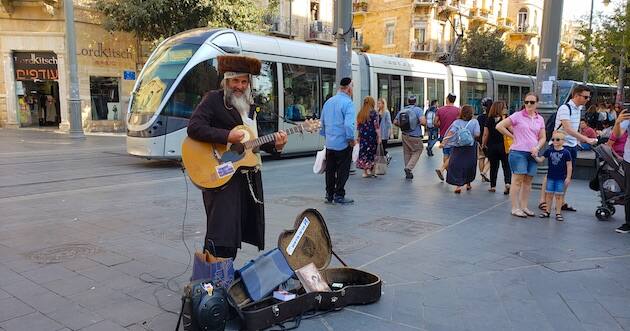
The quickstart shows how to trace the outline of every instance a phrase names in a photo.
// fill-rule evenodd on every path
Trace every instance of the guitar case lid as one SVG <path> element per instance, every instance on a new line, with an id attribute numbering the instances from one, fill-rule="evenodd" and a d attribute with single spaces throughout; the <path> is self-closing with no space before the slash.
<path id="1" fill-rule="evenodd" d="M 296 217 L 293 229 L 283 231 L 278 238 L 278 247 L 285 257 L 289 265 L 294 271 L 303 267 L 313 262 L 320 271 L 327 268 L 330 263 L 332 254 L 332 244 L 326 224 L 322 215 L 315 209 L 306 209 Z"/>

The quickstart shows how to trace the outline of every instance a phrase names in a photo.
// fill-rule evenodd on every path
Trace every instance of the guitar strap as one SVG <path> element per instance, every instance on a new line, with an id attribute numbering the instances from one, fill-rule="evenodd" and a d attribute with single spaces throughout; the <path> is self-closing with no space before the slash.
<path id="1" fill-rule="evenodd" d="M 258 199 L 255 194 L 253 187 L 251 176 L 251 172 L 257 172 L 258 170 L 256 169 L 254 170 L 243 170 L 242 173 L 246 176 L 250 193 L 255 203 L 263 205 L 262 204 L 264 203 Z"/>

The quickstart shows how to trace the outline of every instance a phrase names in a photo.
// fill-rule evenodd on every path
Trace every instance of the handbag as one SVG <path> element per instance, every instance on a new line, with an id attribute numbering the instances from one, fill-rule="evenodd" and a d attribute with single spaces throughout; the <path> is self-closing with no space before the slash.
<path id="1" fill-rule="evenodd" d="M 317 152 L 315 160 L 313 167 L 313 173 L 318 174 L 322 174 L 325 172 L 326 168 L 326 147 L 323 148 L 323 149 Z"/>
<path id="2" fill-rule="evenodd" d="M 504 145 L 505 153 L 509 153 L 510 151 L 511 146 L 513 142 L 513 140 L 511 137 L 507 136 L 503 136 L 503 141 Z"/>
<path id="3" fill-rule="evenodd" d="M 239 270 L 240 276 L 245 286 L 248 296 L 254 301 L 258 301 L 267 296 L 281 284 L 293 276 L 294 272 L 288 264 L 282 252 L 277 248 L 272 250 L 247 263 L 244 267 Z"/>
<path id="4" fill-rule="evenodd" d="M 193 272 L 192 270 L 191 282 L 204 279 L 210 279 L 214 285 L 218 287 L 227 289 L 233 282 L 235 273 L 233 265 L 233 258 L 220 258 L 213 256 L 207 249 L 203 252 L 196 251 L 194 255 Z"/>
<path id="5" fill-rule="evenodd" d="M 377 147 L 377 153 L 376 153 L 374 169 L 376 175 L 385 175 L 387 170 L 387 160 L 384 154 L 383 148 L 382 144 L 379 143 Z"/>

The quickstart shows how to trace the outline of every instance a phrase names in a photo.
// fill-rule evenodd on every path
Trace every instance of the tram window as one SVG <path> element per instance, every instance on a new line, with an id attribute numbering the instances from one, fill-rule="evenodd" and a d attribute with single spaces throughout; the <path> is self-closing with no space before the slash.
<path id="1" fill-rule="evenodd" d="M 278 98 L 277 81 L 277 71 L 275 62 L 262 61 L 261 72 L 259 76 L 254 76 L 252 84 L 252 93 L 257 110 L 257 122 L 259 133 L 262 135 L 269 134 L 278 131 L 278 106 L 277 102 Z"/>
<path id="2" fill-rule="evenodd" d="M 461 104 L 462 106 L 467 104 L 471 106 L 475 109 L 475 114 L 481 114 L 481 99 L 487 96 L 487 83 L 467 82 L 460 82 Z"/>
<path id="3" fill-rule="evenodd" d="M 219 89 L 219 78 L 216 66 L 216 60 L 212 59 L 200 63 L 196 65 L 186 73 L 171 96 L 170 100 L 163 110 L 163 114 L 167 116 L 172 116 L 176 117 L 189 118 L 194 110 L 208 91 Z"/>
<path id="4" fill-rule="evenodd" d="M 438 100 L 438 106 L 443 106 L 445 101 L 444 88 L 444 80 L 440 79 L 427 79 L 427 98 L 429 101 L 434 100 Z"/>
<path id="5" fill-rule="evenodd" d="M 378 87 L 378 98 L 384 98 L 387 102 L 389 110 L 393 119 L 400 110 L 401 100 L 401 85 L 400 76 L 396 75 L 379 74 L 377 75 Z M 398 128 L 395 126 L 393 130 L 396 137 L 398 134 Z"/>
<path id="6" fill-rule="evenodd" d="M 238 42 L 235 35 L 232 33 L 225 33 L 220 35 L 213 39 L 212 43 L 220 47 L 225 47 L 225 46 L 229 47 L 238 48 L 239 47 Z"/>
<path id="7" fill-rule="evenodd" d="M 322 96 L 323 100 L 320 109 L 322 108 L 324 103 L 331 97 L 336 93 L 336 70 L 327 68 L 321 68 L 322 92 Z"/>
<path id="8" fill-rule="evenodd" d="M 510 94 L 509 113 L 513 113 L 519 109 L 520 103 L 520 94 L 521 96 L 520 90 L 518 86 L 510 86 Z"/>
<path id="9" fill-rule="evenodd" d="M 417 101 L 416 105 L 424 109 L 424 104 L 425 100 L 424 99 L 424 78 L 413 77 L 409 77 L 405 76 L 404 79 L 404 88 L 405 92 L 404 94 L 405 98 L 404 102 L 407 106 L 407 99 L 412 95 L 416 97 Z"/>
<path id="10" fill-rule="evenodd" d="M 525 86 L 521 87 L 521 93 L 517 110 L 520 110 L 522 106 L 523 108 L 525 97 L 529 92 L 530 94 L 530 87 L 523 87 Z"/>
<path id="11" fill-rule="evenodd" d="M 291 64 L 283 64 L 284 97 L 285 109 L 284 114 L 285 118 L 294 121 L 302 121 L 309 118 L 319 118 L 320 113 L 319 90 L 319 68 L 301 65 Z"/>
<path id="12" fill-rule="evenodd" d="M 158 50 L 149 63 L 146 64 L 143 72 L 139 79 L 139 86 L 135 93 L 131 107 L 131 114 L 153 114 L 156 110 L 162 99 L 184 67 L 199 47 L 201 45 L 187 44 L 178 44 L 171 47 L 165 47 Z M 146 120 L 151 118 L 147 116 Z"/>
<path id="13" fill-rule="evenodd" d="M 494 101 L 501 101 L 508 102 L 509 100 L 509 86 L 507 85 L 498 84 L 498 91 L 497 100 Z"/>

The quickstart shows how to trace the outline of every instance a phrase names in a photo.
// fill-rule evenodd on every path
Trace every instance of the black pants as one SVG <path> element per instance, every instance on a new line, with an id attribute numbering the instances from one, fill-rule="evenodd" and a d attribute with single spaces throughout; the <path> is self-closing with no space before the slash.
<path id="1" fill-rule="evenodd" d="M 345 197 L 345 191 L 344 187 L 349 176 L 350 167 L 352 159 L 352 147 L 348 146 L 345 150 L 338 151 L 327 149 L 326 154 L 326 194 L 327 198 Z"/>
<path id="2" fill-rule="evenodd" d="M 235 259 L 237 254 L 237 248 L 235 247 L 217 246 L 212 247 L 212 245 L 205 245 L 203 249 L 208 251 L 216 257 L 227 258 L 231 258 Z"/>
<path id="3" fill-rule="evenodd" d="M 381 142 L 382 147 L 383 151 L 383 155 L 387 155 L 387 141 L 389 140 L 385 139 L 382 139 Z"/>
<path id="4" fill-rule="evenodd" d="M 496 187 L 497 177 L 500 163 L 503 170 L 504 180 L 506 185 L 511 183 L 511 170 L 508 161 L 508 154 L 504 150 L 504 146 L 502 145 L 497 147 L 488 149 L 486 157 L 489 159 L 490 165 L 490 187 Z"/>
<path id="5" fill-rule="evenodd" d="M 625 175 L 624 177 L 625 183 L 625 191 L 624 196 L 625 200 L 624 204 L 625 210 L 625 223 L 630 225 L 630 163 L 624 160 L 622 164 L 623 164 L 623 167 Z"/>

